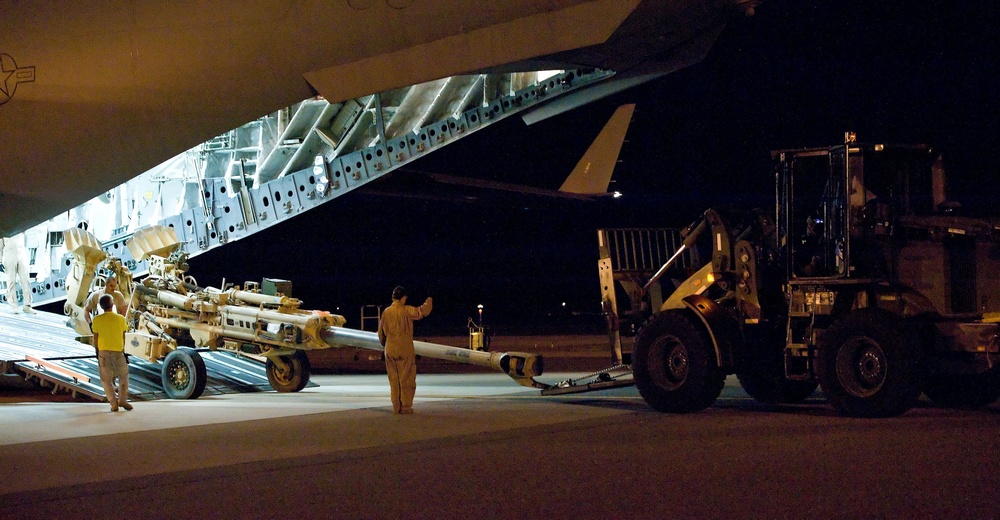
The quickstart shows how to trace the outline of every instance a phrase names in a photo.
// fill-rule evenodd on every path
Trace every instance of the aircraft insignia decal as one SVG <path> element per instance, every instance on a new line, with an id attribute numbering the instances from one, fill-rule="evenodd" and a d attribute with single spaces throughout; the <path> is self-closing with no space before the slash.
<path id="1" fill-rule="evenodd" d="M 17 68 L 16 63 L 11 55 L 0 53 L 0 105 L 4 104 L 12 98 L 19 83 L 29 83 L 35 81 L 35 66 Z"/>

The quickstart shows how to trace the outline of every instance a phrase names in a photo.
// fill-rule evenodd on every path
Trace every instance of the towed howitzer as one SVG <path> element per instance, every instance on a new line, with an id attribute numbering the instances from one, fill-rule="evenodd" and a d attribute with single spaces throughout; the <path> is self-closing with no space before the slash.
<path id="1" fill-rule="evenodd" d="M 258 283 L 248 282 L 245 288 L 201 288 L 186 272 L 185 256 L 180 250 L 173 229 L 155 226 L 140 231 L 127 245 L 135 258 L 148 259 L 149 275 L 128 289 L 133 296 L 128 317 L 132 330 L 126 334 L 125 353 L 153 362 L 162 362 L 162 379 L 167 395 L 173 398 L 197 398 L 204 391 L 207 374 L 199 350 L 224 350 L 264 361 L 269 384 L 281 393 L 302 390 L 309 382 L 310 366 L 306 351 L 338 347 L 351 347 L 383 351 L 376 333 L 345 328 L 346 318 L 324 311 L 300 309 L 301 301 L 281 294 L 262 294 Z M 421 356 L 487 367 L 503 372 L 525 387 L 544 388 L 548 386 L 533 380 L 544 371 L 541 356 L 525 353 L 482 352 L 416 340 L 415 353 Z"/>
<path id="2" fill-rule="evenodd" d="M 272 387 L 281 392 L 299 391 L 308 383 L 310 367 L 306 351 L 337 347 L 350 347 L 383 351 L 376 333 L 343 327 L 346 318 L 328 312 L 301 310 L 297 299 L 236 289 L 199 288 L 187 294 L 157 288 L 151 284 L 136 284 L 135 291 L 141 308 L 136 329 L 125 338 L 129 352 L 150 360 L 164 358 L 164 385 L 172 397 L 193 398 L 204 389 L 204 375 L 197 351 L 179 346 L 181 342 L 212 350 L 225 350 L 265 358 L 267 377 Z M 503 372 L 525 387 L 545 388 L 533 378 L 543 371 L 542 357 L 533 354 L 493 352 L 483 352 L 415 340 L 415 353 L 421 356 L 487 367 Z"/>

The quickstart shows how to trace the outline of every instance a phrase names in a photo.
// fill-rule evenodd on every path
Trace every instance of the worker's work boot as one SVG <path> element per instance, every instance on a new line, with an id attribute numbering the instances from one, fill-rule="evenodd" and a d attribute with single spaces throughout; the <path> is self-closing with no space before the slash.
<path id="1" fill-rule="evenodd" d="M 24 305 L 22 310 L 26 313 L 31 314 L 36 314 L 37 310 L 36 312 L 30 305 Z"/>
<path id="2" fill-rule="evenodd" d="M 119 409 L 118 404 L 116 403 L 112 403 L 110 408 L 112 412 L 117 412 Z"/>
<path id="3" fill-rule="evenodd" d="M 133 406 L 129 403 L 127 402 L 123 402 L 119 404 L 124 410 L 129 411 L 133 410 Z"/>

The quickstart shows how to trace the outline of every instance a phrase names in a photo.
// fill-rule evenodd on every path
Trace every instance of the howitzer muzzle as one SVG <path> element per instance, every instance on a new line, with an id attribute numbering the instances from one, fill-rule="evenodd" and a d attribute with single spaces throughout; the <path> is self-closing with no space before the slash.
<path id="1" fill-rule="evenodd" d="M 521 385 L 536 388 L 548 388 L 548 385 L 535 381 L 533 378 L 542 374 L 544 365 L 541 355 L 525 353 L 486 352 L 414 340 L 415 353 L 421 356 L 492 368 L 506 374 Z M 384 351 L 376 333 L 340 327 L 325 327 L 322 332 L 322 339 L 331 346 L 346 346 L 373 350 Z"/>

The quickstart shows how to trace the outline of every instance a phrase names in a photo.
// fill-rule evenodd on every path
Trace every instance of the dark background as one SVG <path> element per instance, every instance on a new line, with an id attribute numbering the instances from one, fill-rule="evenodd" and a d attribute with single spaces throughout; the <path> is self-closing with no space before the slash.
<path id="1" fill-rule="evenodd" d="M 556 189 L 618 105 L 634 101 L 637 107 L 612 188 L 624 192 L 623 199 L 586 202 L 434 187 L 407 179 L 406 172 L 396 172 L 372 188 L 400 196 L 355 192 L 260 234 L 193 259 L 191 272 L 203 286 L 271 277 L 293 280 L 295 296 L 305 300 L 305 307 L 337 311 L 357 328 L 361 304 L 387 304 L 393 286 L 403 284 L 417 305 L 429 294 L 435 297 L 435 312 L 418 326 L 418 334 L 465 334 L 467 320 L 482 303 L 485 321 L 498 334 L 600 332 L 596 228 L 605 227 L 684 226 L 708 207 L 729 204 L 764 206 L 770 204 L 773 180 L 768 152 L 773 149 L 838 144 L 848 129 L 865 141 L 932 144 L 943 152 L 953 196 L 972 210 L 996 213 L 995 148 L 998 135 L 998 9 L 988 2 L 905 1 L 768 1 L 759 6 L 756 15 L 727 29 L 705 62 L 659 80 L 527 128 L 517 117 L 498 123 L 413 163 L 409 168 Z"/>

